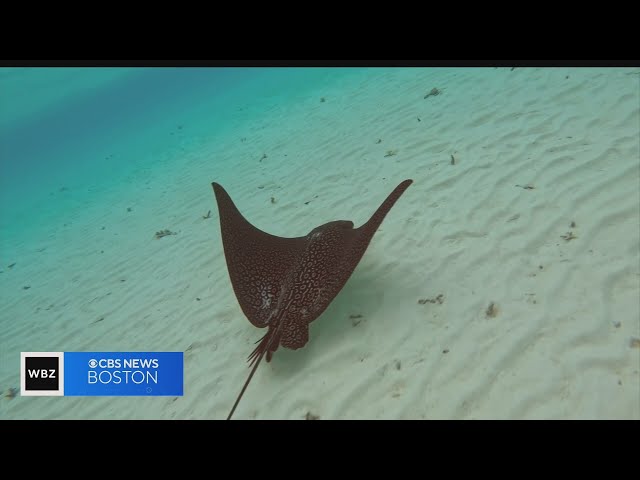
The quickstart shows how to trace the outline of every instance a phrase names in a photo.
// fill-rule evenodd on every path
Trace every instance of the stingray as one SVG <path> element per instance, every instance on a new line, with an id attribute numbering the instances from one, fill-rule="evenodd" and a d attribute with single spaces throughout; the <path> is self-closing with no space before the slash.
<path id="1" fill-rule="evenodd" d="M 231 418 L 237 406 L 263 357 L 269 363 L 279 346 L 294 350 L 302 347 L 309 341 L 309 324 L 320 316 L 344 286 L 364 254 L 373 236 L 392 207 L 413 181 L 409 179 L 400 183 L 382 203 L 367 222 L 355 229 L 352 221 L 342 220 L 332 221 L 315 228 L 305 236 L 292 238 L 274 236 L 255 227 L 244 218 L 222 186 L 213 181 L 212 185 L 218 206 L 223 247 L 231 283 L 241 309 L 251 324 L 259 328 L 267 327 L 267 331 L 248 358 L 249 366 L 253 367 L 227 419 Z"/>

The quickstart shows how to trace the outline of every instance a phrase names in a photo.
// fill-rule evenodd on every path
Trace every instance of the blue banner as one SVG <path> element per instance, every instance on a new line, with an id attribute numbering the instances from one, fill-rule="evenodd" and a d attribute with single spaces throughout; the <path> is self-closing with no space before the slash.
<path id="1" fill-rule="evenodd" d="M 64 396 L 183 396 L 183 352 L 64 352 Z"/>

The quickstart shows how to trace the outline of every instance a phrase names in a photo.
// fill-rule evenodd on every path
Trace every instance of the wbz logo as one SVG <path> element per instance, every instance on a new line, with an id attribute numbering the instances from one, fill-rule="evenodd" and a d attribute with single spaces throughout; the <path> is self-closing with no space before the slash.
<path id="1" fill-rule="evenodd" d="M 64 362 L 64 352 L 21 352 L 21 396 L 64 396 L 63 370 Z"/>

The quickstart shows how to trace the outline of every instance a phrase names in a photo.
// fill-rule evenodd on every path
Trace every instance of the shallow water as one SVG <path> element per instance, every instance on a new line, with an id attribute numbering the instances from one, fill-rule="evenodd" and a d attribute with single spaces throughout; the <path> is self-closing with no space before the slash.
<path id="1" fill-rule="evenodd" d="M 245 380 L 244 352 L 257 336 L 241 313 L 230 287 L 220 244 L 217 211 L 210 184 L 219 180 L 254 225 L 278 236 L 300 236 L 328 220 L 349 219 L 359 226 L 397 182 L 411 177 L 416 181 L 380 229 L 377 253 L 366 254 L 358 273 L 324 316 L 345 318 L 350 332 L 365 332 L 351 339 L 341 324 L 320 319 L 304 352 L 277 352 L 284 359 L 259 372 L 237 413 L 246 418 L 302 418 L 309 404 L 324 418 L 639 418 L 640 410 L 638 360 L 640 272 L 640 79 L 636 69 L 488 68 L 4 68 L 0 74 L 0 393 L 19 386 L 19 351 L 178 350 L 199 361 L 185 370 L 185 385 L 200 394 L 162 405 L 149 399 L 118 399 L 108 407 L 99 399 L 0 398 L 0 415 L 9 418 L 221 418 Z M 280 391 L 295 388 L 322 393 L 284 403 Z M 358 396 L 370 390 L 369 409 L 358 410 Z M 156 241 L 154 232 L 167 228 L 177 235 Z M 261 389 L 270 408 L 256 406 Z M 217 371 L 207 377 L 205 364 L 214 364 Z M 511 402 L 502 393 L 516 391 Z M 615 408 L 604 401 L 615 395 Z M 495 301 L 495 315 L 485 314 Z M 314 374 L 302 373 L 297 361 Z"/>

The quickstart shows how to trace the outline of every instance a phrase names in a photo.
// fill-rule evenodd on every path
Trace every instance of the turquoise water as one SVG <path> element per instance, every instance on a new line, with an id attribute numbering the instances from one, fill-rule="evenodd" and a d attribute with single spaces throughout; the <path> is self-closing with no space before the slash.
<path id="1" fill-rule="evenodd" d="M 290 68 L 4 68 L 0 73 L 0 229 L 18 239 L 81 210 L 84 204 L 100 202 L 100 192 L 115 188 L 129 175 L 144 168 L 156 168 L 159 159 L 178 159 L 191 148 L 220 136 L 232 134 L 246 121 L 258 118 L 274 106 L 296 101 L 312 90 L 358 71 L 358 69 Z M 3 258 L 11 257 L 5 244 Z"/>
<path id="2" fill-rule="evenodd" d="M 637 69 L 493 68 L 397 69 L 319 68 L 0 68 L 0 418 L 225 418 L 248 372 L 244 360 L 260 335 L 242 314 L 230 285 L 211 181 L 221 182 L 253 225 L 277 236 L 299 236 L 328 221 L 350 220 L 359 226 L 402 179 L 415 180 L 380 231 L 356 274 L 312 331 L 309 345 L 297 351 L 281 348 L 269 368 L 262 364 L 236 415 L 243 418 L 638 418 L 639 279 L 640 73 Z M 178 399 L 77 398 L 13 398 L 20 389 L 20 351 L 185 351 L 185 396 Z M 177 234 L 159 241 L 153 233 L 168 228 Z"/>

